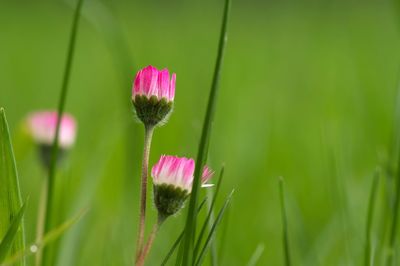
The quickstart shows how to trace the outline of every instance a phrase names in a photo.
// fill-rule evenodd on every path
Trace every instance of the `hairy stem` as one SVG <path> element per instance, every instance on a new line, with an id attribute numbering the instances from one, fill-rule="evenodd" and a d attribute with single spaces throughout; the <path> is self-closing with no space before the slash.
<path id="1" fill-rule="evenodd" d="M 151 233 L 148 240 L 147 241 L 145 246 L 144 247 L 142 252 L 140 253 L 136 263 L 137 266 L 143 266 L 146 258 L 151 248 L 155 238 L 161 226 L 165 219 L 159 215 L 157 223 L 154 225 Z"/>
<path id="2" fill-rule="evenodd" d="M 147 190 L 148 168 L 151 143 L 154 127 L 150 126 L 145 126 L 145 134 L 144 145 L 142 165 L 141 182 L 140 208 L 139 219 L 139 226 L 137 239 L 136 256 L 136 260 L 138 260 L 142 250 L 144 236 L 145 226 L 146 208 Z"/>

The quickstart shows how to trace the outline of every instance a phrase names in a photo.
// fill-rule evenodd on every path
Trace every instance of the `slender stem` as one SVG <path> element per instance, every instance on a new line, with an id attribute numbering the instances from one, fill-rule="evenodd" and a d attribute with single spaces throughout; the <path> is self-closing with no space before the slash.
<path id="1" fill-rule="evenodd" d="M 145 228 L 146 207 L 147 191 L 148 168 L 149 162 L 149 158 L 151 145 L 152 137 L 154 130 L 154 126 L 145 126 L 145 134 L 144 145 L 142 165 L 141 182 L 140 208 L 139 219 L 139 226 L 137 239 L 136 256 L 136 260 L 138 260 L 140 255 L 142 252 L 144 236 Z"/>
<path id="2" fill-rule="evenodd" d="M 45 217 L 46 209 L 45 211 L 48 189 L 48 180 L 47 178 L 42 181 L 42 184 L 40 196 L 37 219 L 36 234 L 36 242 L 39 243 L 42 241 L 44 232 L 44 227 Z M 42 250 L 39 250 L 36 254 L 35 261 L 35 265 L 37 266 L 41 265 L 42 261 Z"/>
<path id="3" fill-rule="evenodd" d="M 367 217 L 366 230 L 366 234 L 364 258 L 364 264 L 365 266 L 372 265 L 371 256 L 371 229 L 374 212 L 374 208 L 377 191 L 379 177 L 379 173 L 377 170 L 374 175 L 373 181 L 371 189 L 368 208 Z"/>
<path id="4" fill-rule="evenodd" d="M 286 266 L 290 266 L 291 265 L 291 261 L 289 244 L 288 231 L 287 220 L 285 202 L 284 189 L 283 178 L 279 178 L 279 190 L 281 205 L 282 224 L 283 234 L 283 240 L 284 256 L 285 264 Z"/>
<path id="5" fill-rule="evenodd" d="M 55 135 L 52 148 L 51 161 L 50 161 L 48 181 L 48 190 L 46 202 L 45 221 L 44 233 L 49 232 L 52 228 L 52 220 L 51 222 L 52 214 L 52 207 L 54 195 L 54 179 L 56 168 L 57 157 L 58 151 L 58 142 L 60 129 L 61 119 L 62 115 L 64 111 L 71 71 L 73 58 L 75 47 L 78 28 L 81 9 L 83 4 L 83 0 L 78 0 L 76 6 L 73 20 L 71 29 L 68 49 L 62 84 L 61 88 L 61 92 L 58 105 L 58 110 L 57 123 Z M 44 248 L 43 255 L 45 264 L 47 260 L 46 257 L 48 248 Z"/>
<path id="6" fill-rule="evenodd" d="M 140 253 L 136 263 L 136 266 L 143 266 L 146 258 L 151 248 L 155 238 L 156 237 L 159 230 L 159 229 L 164 221 L 165 221 L 166 217 L 164 217 L 158 216 L 158 220 L 157 223 L 154 224 L 152 231 L 144 247 L 142 252 Z"/>

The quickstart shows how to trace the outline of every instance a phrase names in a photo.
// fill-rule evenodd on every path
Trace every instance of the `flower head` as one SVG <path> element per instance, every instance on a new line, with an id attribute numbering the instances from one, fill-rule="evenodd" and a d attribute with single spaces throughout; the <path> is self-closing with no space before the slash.
<path id="1" fill-rule="evenodd" d="M 163 155 L 158 162 L 152 169 L 152 174 L 154 186 L 155 204 L 159 212 L 165 216 L 172 215 L 182 208 L 184 202 L 189 194 L 191 193 L 194 176 L 195 165 L 194 160 L 182 157 L 168 156 Z M 212 176 L 213 172 L 207 167 L 204 167 L 201 179 L 202 184 L 206 183 Z"/>
<path id="2" fill-rule="evenodd" d="M 175 88 L 176 74 L 174 73 L 170 76 L 168 69 L 159 70 L 152 66 L 148 66 L 143 69 L 139 71 L 136 75 L 133 86 L 132 93 L 132 99 L 134 100 L 136 96 L 144 96 L 150 99 L 153 95 L 160 101 L 163 97 L 168 101 L 173 101 L 175 94 Z"/>
<path id="3" fill-rule="evenodd" d="M 170 75 L 168 69 L 159 70 L 151 65 L 141 70 L 137 73 L 133 84 L 132 93 L 132 101 L 136 110 L 136 113 L 139 119 L 147 126 L 154 126 L 159 124 L 164 121 L 172 109 L 173 102 L 175 94 L 175 87 L 176 75 L 174 74 Z"/>
<path id="4" fill-rule="evenodd" d="M 57 123 L 57 119 L 58 115 L 57 112 L 49 111 L 43 111 L 39 112 L 32 113 L 28 116 L 27 121 L 29 132 L 37 144 L 48 146 L 52 145 L 55 135 Z M 74 144 L 76 136 L 76 128 L 77 128 L 75 119 L 69 114 L 64 114 L 61 119 L 60 125 L 59 140 L 58 145 L 63 149 L 68 149 Z"/>

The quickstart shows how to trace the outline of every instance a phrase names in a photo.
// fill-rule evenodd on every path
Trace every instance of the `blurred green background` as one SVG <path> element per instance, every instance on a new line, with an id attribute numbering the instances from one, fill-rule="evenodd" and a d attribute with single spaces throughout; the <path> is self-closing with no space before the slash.
<path id="1" fill-rule="evenodd" d="M 400 57 L 399 16 L 396 3 L 389 1 L 255 1 L 233 0 L 228 42 L 211 145 L 209 165 L 218 172 L 223 162 L 226 167 L 222 196 L 236 189 L 232 205 L 218 233 L 221 265 L 246 265 L 256 248 L 265 247 L 257 265 L 282 265 L 281 222 L 278 193 L 278 176 L 285 178 L 291 250 L 295 265 L 356 265 L 362 261 L 367 203 L 374 169 L 388 161 L 393 130 Z M 66 196 L 60 205 L 61 220 L 66 219 L 85 207 L 90 207 L 89 213 L 62 238 L 58 265 L 130 265 L 134 252 L 137 226 L 139 190 L 138 184 L 143 134 L 142 126 L 135 121 L 130 100 L 131 86 L 136 70 L 150 64 L 160 68 L 167 67 L 177 74 L 175 109 L 168 123 L 155 132 L 150 161 L 152 166 L 163 153 L 195 158 L 214 67 L 223 5 L 222 1 L 115 1 L 87 0 L 79 30 L 66 110 L 77 117 L 79 130 L 77 142 L 57 177 L 60 194 Z M 26 221 L 28 243 L 34 241 L 38 196 L 45 173 L 40 167 L 34 145 L 27 140 L 21 123 L 28 112 L 57 107 L 72 17 L 72 5 L 62 1 L 0 1 L 0 103 L 6 110 L 12 132 L 24 197 L 31 195 Z M 164 225 L 150 255 L 148 265 L 158 265 L 180 232 L 185 218 L 185 211 Z M 374 243 L 379 245 L 380 236 L 373 234 Z M 149 227 L 155 212 L 152 206 Z"/>

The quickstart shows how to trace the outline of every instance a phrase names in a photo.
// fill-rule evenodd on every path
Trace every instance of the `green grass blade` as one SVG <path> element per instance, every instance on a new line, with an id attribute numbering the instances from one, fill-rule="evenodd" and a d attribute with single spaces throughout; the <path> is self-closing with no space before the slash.
<path id="1" fill-rule="evenodd" d="M 190 261 L 194 262 L 193 257 L 193 249 L 196 226 L 196 219 L 195 214 L 200 186 L 200 179 L 203 167 L 206 161 L 210 136 L 211 132 L 216 105 L 217 97 L 219 89 L 219 82 L 221 74 L 222 65 L 226 43 L 227 43 L 227 30 L 230 6 L 231 6 L 231 0 L 225 0 L 225 4 L 218 51 L 213 80 L 209 97 L 207 109 L 203 125 L 201 138 L 196 161 L 196 166 L 192 190 L 186 222 L 183 250 L 183 256 L 182 261 L 183 265 L 188 265 Z"/>
<path id="2" fill-rule="evenodd" d="M 162 266 L 166 265 L 166 264 L 170 258 L 173 254 L 176 249 L 181 242 L 182 239 L 184 235 L 184 231 L 182 231 L 173 245 L 162 262 L 161 265 Z M 206 202 L 208 200 L 205 198 L 201 203 L 198 208 L 197 214 L 198 214 Z"/>
<path id="3" fill-rule="evenodd" d="M 222 262 L 223 262 L 226 250 L 226 247 L 229 242 L 228 241 L 228 232 L 230 221 L 231 214 L 233 205 L 231 208 L 227 209 L 227 210 L 224 216 L 225 216 L 223 223 L 221 226 L 222 227 L 221 232 L 219 239 L 218 255 L 219 255 L 218 259 L 218 263 L 223 264 Z"/>
<path id="4" fill-rule="evenodd" d="M 209 248 L 212 241 L 216 232 L 217 227 L 220 223 L 227 208 L 228 207 L 234 192 L 234 190 L 233 189 L 226 199 L 224 204 L 217 216 L 217 217 L 210 231 L 203 247 L 200 253 L 195 265 L 201 265 L 204 259 L 208 249 Z"/>
<path id="5" fill-rule="evenodd" d="M 0 263 L 3 262 L 10 250 L 12 246 L 13 242 L 22 223 L 23 219 L 22 219 L 25 213 L 26 208 L 26 204 L 25 202 L 13 220 L 7 232 L 3 238 L 0 244 Z"/>
<path id="6" fill-rule="evenodd" d="M 220 190 L 220 187 L 222 182 L 224 171 L 224 167 L 222 167 L 217 184 L 213 198 L 208 213 L 198 236 L 194 251 L 194 258 L 196 258 L 202 242 L 203 237 L 205 233 L 210 220 L 212 215 L 214 206 L 216 202 L 217 197 Z"/>
<path id="7" fill-rule="evenodd" d="M 14 219 L 18 214 L 22 206 L 21 196 L 17 169 L 8 125 L 4 109 L 0 107 L 0 114 L 1 118 L 0 125 L 0 157 L 1 155 L 0 167 L 0 236 L 4 236 Z M 22 220 L 21 223 L 14 238 L 13 244 L 11 248 L 11 255 L 19 250 L 24 249 L 25 246 L 24 225 Z M 25 261 L 20 261 L 18 265 L 25 265 Z"/>
<path id="8" fill-rule="evenodd" d="M 261 256 L 264 251 L 265 247 L 263 243 L 259 244 L 254 252 L 251 257 L 247 265 L 248 266 L 256 266 Z"/>
<path id="9" fill-rule="evenodd" d="M 369 199 L 367 216 L 366 231 L 366 235 L 364 257 L 364 264 L 365 266 L 372 265 L 371 246 L 371 230 L 374 213 L 376 197 L 377 192 L 380 173 L 377 170 L 374 175 Z"/>
<path id="10" fill-rule="evenodd" d="M 26 257 L 30 255 L 36 254 L 39 250 L 45 248 L 47 245 L 56 240 L 60 237 L 69 229 L 74 225 L 87 213 L 87 209 L 84 209 L 70 219 L 66 221 L 59 226 L 49 232 L 44 236 L 42 240 L 33 244 L 29 245 L 29 248 L 21 250 L 12 256 L 3 263 L 0 266 L 13 265 L 18 262 L 22 260 Z"/>
<path id="11" fill-rule="evenodd" d="M 55 182 L 54 178 L 55 174 L 58 151 L 58 143 L 60 128 L 61 117 L 62 117 L 65 107 L 66 101 L 69 85 L 70 76 L 72 65 L 75 47 L 78 28 L 81 10 L 83 4 L 83 0 L 78 0 L 76 6 L 71 30 L 67 55 L 66 62 L 59 101 L 57 110 L 58 114 L 58 118 L 57 123 L 55 136 L 52 147 L 51 162 L 50 161 L 48 180 L 48 190 L 46 202 L 45 225 L 44 232 L 45 234 L 49 232 L 53 226 L 52 221 L 52 206 L 54 199 Z M 47 252 L 47 249 L 43 249 L 43 256 L 45 264 L 48 263 L 52 265 L 50 252 Z"/>
<path id="12" fill-rule="evenodd" d="M 289 245 L 288 232 L 287 220 L 285 202 L 284 187 L 283 178 L 279 178 L 279 190 L 281 206 L 282 223 L 283 231 L 283 238 L 284 258 L 285 264 L 286 266 L 290 266 L 291 265 L 291 261 Z"/>
<path id="13" fill-rule="evenodd" d="M 395 193 L 394 197 L 393 214 L 391 221 L 389 235 L 388 252 L 386 258 L 386 264 L 387 266 L 391 266 L 393 263 L 394 256 L 395 250 L 394 251 L 397 234 L 398 221 L 398 217 L 400 201 L 400 156 L 398 156 L 398 164 L 396 182 Z"/>

